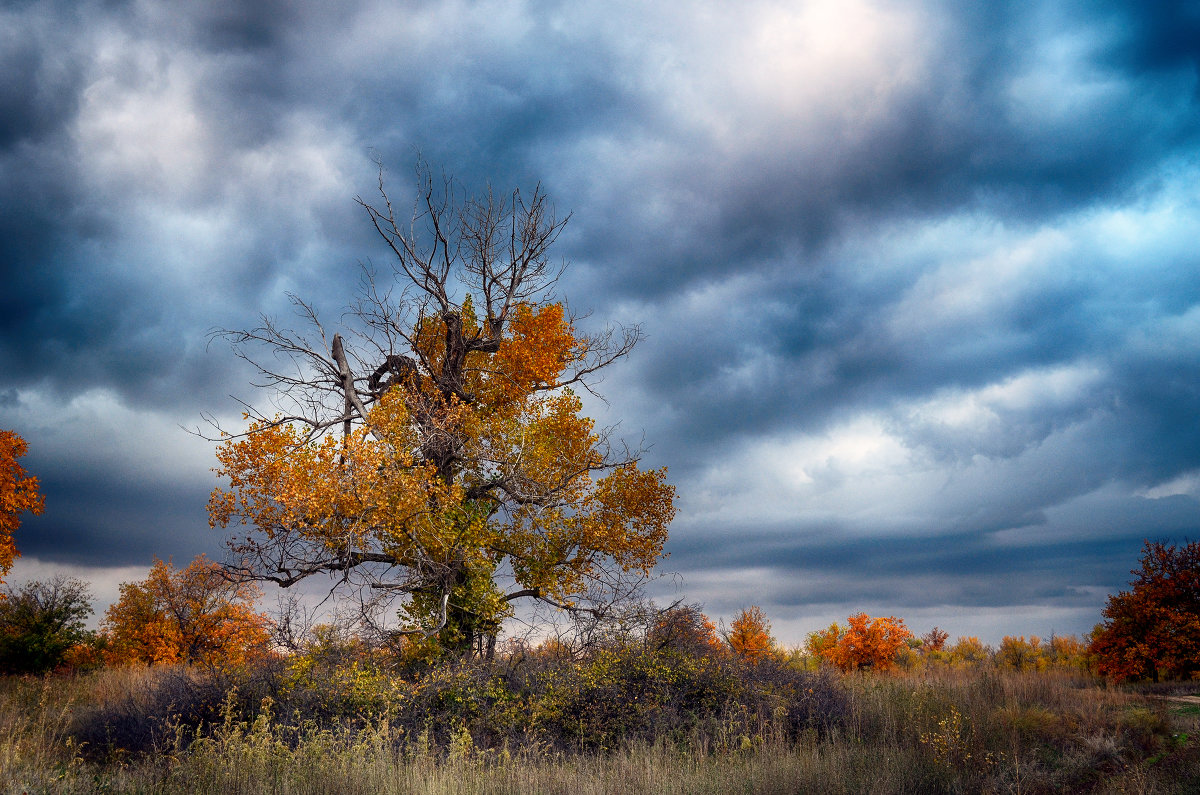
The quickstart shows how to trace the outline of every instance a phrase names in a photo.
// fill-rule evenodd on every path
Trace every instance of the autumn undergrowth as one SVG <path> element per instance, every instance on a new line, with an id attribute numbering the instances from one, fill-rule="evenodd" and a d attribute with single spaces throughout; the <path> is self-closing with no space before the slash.
<path id="1" fill-rule="evenodd" d="M 530 660 L 444 667 L 397 676 L 367 662 L 308 667 L 280 662 L 234 673 L 177 668 L 108 669 L 81 676 L 0 680 L 0 789 L 5 792 L 419 793 L 796 792 L 832 793 L 1043 792 L 1196 792 L 1200 771 L 1194 704 L 1168 700 L 1196 690 L 1178 686 L 1166 697 L 1057 673 L 1015 673 L 986 668 L 849 676 L 795 671 L 775 662 L 752 664 L 618 648 L 580 660 Z"/>

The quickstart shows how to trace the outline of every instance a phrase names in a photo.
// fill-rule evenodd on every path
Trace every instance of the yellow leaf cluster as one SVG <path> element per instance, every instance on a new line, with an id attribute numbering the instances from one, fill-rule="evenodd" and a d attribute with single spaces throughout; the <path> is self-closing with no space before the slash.
<path id="1" fill-rule="evenodd" d="M 501 346 L 494 360 L 494 370 L 487 379 L 490 402 L 502 405 L 519 400 L 536 389 L 554 385 L 570 362 L 579 361 L 587 352 L 587 345 L 577 337 L 562 304 L 554 303 L 535 307 L 525 304 L 519 305 L 509 323 L 509 336 Z"/>

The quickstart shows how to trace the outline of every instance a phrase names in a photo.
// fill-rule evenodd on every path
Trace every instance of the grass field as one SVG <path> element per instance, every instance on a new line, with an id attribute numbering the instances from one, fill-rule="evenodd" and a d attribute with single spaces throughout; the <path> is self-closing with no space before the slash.
<path id="1" fill-rule="evenodd" d="M 919 674 L 838 676 L 757 668 L 748 670 L 677 668 L 654 657 L 654 666 L 624 658 L 563 673 L 551 668 L 504 677 L 477 668 L 440 675 L 432 684 L 375 677 L 320 678 L 330 690 L 359 691 L 355 700 L 298 687 L 285 671 L 221 676 L 180 668 L 109 669 L 75 676 L 0 681 L 0 785 L 5 792 L 388 793 L 800 793 L 1075 792 L 1200 793 L 1200 701 L 1186 685 L 1137 691 L 1062 672 L 1018 673 L 986 668 L 927 671 Z"/>

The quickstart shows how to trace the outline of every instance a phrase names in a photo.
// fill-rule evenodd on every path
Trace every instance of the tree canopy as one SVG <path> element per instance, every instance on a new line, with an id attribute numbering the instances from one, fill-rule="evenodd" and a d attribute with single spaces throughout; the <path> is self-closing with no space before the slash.
<path id="1" fill-rule="evenodd" d="M 19 554 L 13 536 L 20 523 L 20 515 L 27 511 L 36 515 L 42 512 L 45 503 L 38 489 L 38 478 L 28 475 L 16 460 L 27 452 L 27 444 L 21 436 L 10 430 L 0 430 L 0 583 L 11 568 L 14 560 Z"/>
<path id="2" fill-rule="evenodd" d="M 637 326 L 586 334 L 553 289 L 563 269 L 548 254 L 563 227 L 543 190 L 463 197 L 456 183 L 421 167 L 412 215 L 398 217 L 380 179 L 381 207 L 358 200 L 393 257 L 390 278 L 369 271 L 357 302 L 345 318 L 345 333 L 327 331 L 312 304 L 294 298 L 307 330 L 295 332 L 267 318 L 254 330 L 223 333 L 260 374 L 280 412 L 247 411 L 248 429 L 225 436 L 216 454 L 228 487 L 214 490 L 209 507 L 213 525 L 239 527 L 231 544 L 237 575 L 288 586 L 315 575 L 330 575 L 362 596 L 365 616 L 399 600 L 400 634 L 462 653 L 487 647 L 515 599 L 530 598 L 571 610 L 597 610 L 629 580 L 645 574 L 659 561 L 675 506 L 665 469 L 640 469 L 640 450 L 626 447 L 584 415 L 580 393 L 592 390 L 597 373 L 627 354 L 641 337 Z"/>
<path id="3" fill-rule="evenodd" d="M 85 627 L 86 618 L 93 613 L 90 590 L 84 582 L 59 575 L 49 580 L 31 582 L 16 590 L 9 589 L 4 600 L 0 602 L 0 673 L 23 674 L 40 674 L 64 664 L 71 650 L 94 640 Z"/>
<path id="4" fill-rule="evenodd" d="M 702 611 L 700 605 L 676 603 L 657 613 L 646 635 L 646 640 L 649 647 L 657 650 L 668 649 L 698 657 L 723 653 L 725 649 L 715 624 Z"/>
<path id="5" fill-rule="evenodd" d="M 183 569 L 157 559 L 145 581 L 121 584 L 119 600 L 108 608 L 101 626 L 107 641 L 106 655 L 110 663 L 133 663 L 150 664 L 188 662 L 217 667 L 240 664 L 265 652 L 269 639 L 269 620 L 254 610 L 259 591 L 253 584 L 231 581 L 219 564 L 200 555 Z"/>
<path id="6" fill-rule="evenodd" d="M 741 610 L 731 623 L 727 638 L 730 647 L 738 655 L 749 660 L 758 660 L 770 656 L 774 648 L 774 639 L 770 636 L 771 625 L 764 612 L 759 606 L 752 606 Z"/>
<path id="7" fill-rule="evenodd" d="M 1146 541 L 1140 567 L 1131 571 L 1135 576 L 1130 589 L 1110 596 L 1103 612 L 1104 621 L 1095 628 L 1090 647 L 1100 673 L 1119 681 L 1129 679 L 1190 678 L 1200 672 L 1200 542 L 1189 542 L 1181 547 Z"/>
<path id="8" fill-rule="evenodd" d="M 912 636 L 903 619 L 895 617 L 871 617 L 863 612 L 848 617 L 845 629 L 834 622 L 828 629 L 810 634 L 808 641 L 810 650 L 815 654 L 844 671 L 871 669 L 882 671 L 891 669 L 895 664 L 898 653 Z M 937 637 L 944 643 L 946 633 L 940 633 Z"/>

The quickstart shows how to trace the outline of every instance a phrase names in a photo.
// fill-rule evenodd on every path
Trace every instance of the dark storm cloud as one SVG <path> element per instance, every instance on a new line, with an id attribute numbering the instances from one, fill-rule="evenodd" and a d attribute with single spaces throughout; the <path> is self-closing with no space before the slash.
<path id="1" fill-rule="evenodd" d="M 881 275 L 886 292 L 866 283 L 873 265 L 844 260 L 822 263 L 819 275 L 779 276 L 736 296 L 728 307 L 714 302 L 684 307 L 653 329 L 660 332 L 641 369 L 641 382 L 676 406 L 681 446 L 693 439 L 727 438 L 731 432 L 769 433 L 801 428 L 818 431 L 852 410 L 883 410 L 946 390 L 972 390 L 1019 376 L 1029 370 L 1086 362 L 1111 364 L 1086 392 L 1066 402 L 996 410 L 991 434 L 978 427 L 944 428 L 901 411 L 895 421 L 910 442 L 954 458 L 1015 455 L 1055 431 L 1094 412 L 1112 410 L 1124 417 L 1120 434 L 1162 433 L 1174 436 L 1165 445 L 1152 439 L 1131 438 L 1126 452 L 1130 466 L 1141 466 L 1139 447 L 1164 467 L 1195 466 L 1194 444 L 1179 423 L 1195 406 L 1194 375 L 1197 371 L 1196 347 L 1178 333 L 1166 335 L 1167 326 L 1200 300 L 1200 255 L 1172 250 L 1138 252 L 1148 261 L 1121 261 L 1103 250 L 1106 241 L 1084 242 L 1073 250 L 1048 255 L 1052 264 L 1013 283 L 974 288 L 966 266 L 959 277 L 952 262 L 920 262 L 903 279 Z M 947 271 L 944 288 L 970 290 L 992 305 L 961 320 L 944 319 L 933 288 L 923 298 L 917 282 L 939 268 Z M 918 315 L 899 329 L 895 318 L 903 312 Z"/>
<path id="2" fill-rule="evenodd" d="M 1005 579 L 990 586 L 989 598 L 1003 600 L 1003 593 L 1016 579 L 1034 573 L 1048 579 L 1068 568 L 1079 570 L 1072 562 L 1084 561 L 1084 571 L 1102 561 L 1104 570 L 1087 572 L 1094 577 L 1125 574 L 1131 567 L 1130 547 L 1136 550 L 1145 538 L 1169 538 L 1196 526 L 1197 500 L 1181 496 L 1152 500 L 1137 498 L 1126 500 L 1109 499 L 1089 508 L 1104 507 L 1105 515 L 1074 518 L 1081 523 L 1074 538 L 1039 537 L 1036 525 L 1024 528 L 1026 537 L 1010 541 L 1008 535 L 976 531 L 891 536 L 853 537 L 849 527 L 832 525 L 800 526 L 785 525 L 746 531 L 733 540 L 719 528 L 701 530 L 671 540 L 671 566 L 701 569 L 716 559 L 730 568 L 766 565 L 784 572 L 817 572 L 838 574 L 865 582 L 880 578 L 901 579 L 908 574 L 986 580 L 987 573 L 1002 574 Z M 1108 580 L 1075 584 L 1108 584 Z"/>
<path id="3" fill-rule="evenodd" d="M 977 608 L 1052 602 L 1059 605 L 1096 606 L 1097 595 L 1126 582 L 1144 540 L 1178 538 L 1194 531 L 1199 503 L 1193 498 L 1175 497 L 1159 499 L 1105 500 L 1074 517 L 1082 525 L 1076 537 L 1063 539 L 1031 532 L 1021 541 L 973 530 L 935 536 L 855 537 L 848 527 L 779 527 L 742 531 L 732 540 L 727 530 L 698 531 L 671 539 L 669 569 L 702 572 L 717 562 L 731 572 L 744 568 L 761 572 L 744 586 L 743 601 L 756 599 L 751 582 L 764 583 L 772 601 L 783 609 L 827 604 L 878 605 L 918 609 L 949 605 Z"/>
<path id="4" fill-rule="evenodd" d="M 900 89 L 881 117 L 864 128 L 847 125 L 818 141 L 758 108 L 738 120 L 776 136 L 769 146 L 726 152 L 694 131 L 650 128 L 646 135 L 697 136 L 685 150 L 669 151 L 663 163 L 649 164 L 652 174 L 628 173 L 612 190 L 608 212 L 591 214 L 605 221 L 592 227 L 583 258 L 592 246 L 618 254 L 626 270 L 615 286 L 637 295 L 667 293 L 697 279 L 722 278 L 735 262 L 738 270 L 775 266 L 781 256 L 793 257 L 796 267 L 812 267 L 826 243 L 884 219 L 979 209 L 1016 220 L 1038 220 L 1079 207 L 1123 198 L 1163 156 L 1195 145 L 1200 126 L 1195 93 L 1195 70 L 1176 63 L 1173 70 L 1146 72 L 1135 63 L 1114 62 L 1113 50 L 1133 47 L 1138 30 L 1115 33 L 1105 19 L 1090 18 L 1084 9 L 989 4 L 987 12 L 953 10 L 920 83 Z M 1074 57 L 1055 52 L 1077 39 L 1092 47 Z M 667 204 L 668 216 L 645 212 L 647 203 Z M 616 245 L 610 240 L 611 218 L 625 233 Z"/>
<path id="5" fill-rule="evenodd" d="M 1106 11 L 1119 22 L 1119 27 L 1126 32 L 1110 55 L 1112 61 L 1133 69 L 1168 70 L 1183 66 L 1200 67 L 1200 8 L 1187 0 L 1149 0 L 1149 2 L 1107 2 L 1098 4 L 1095 10 Z"/>
<path id="6" fill-rule="evenodd" d="M 722 157 L 702 136 L 647 175 L 614 163 L 612 192 L 600 205 L 579 207 L 578 259 L 604 261 L 606 291 L 670 292 L 698 279 L 792 262 L 809 268 L 830 236 L 878 218 L 995 202 L 1027 212 L 1039 206 L 1095 201 L 1097 193 L 1118 189 L 1169 146 L 1194 137 L 1197 116 L 1169 90 L 1147 98 L 1137 91 L 1147 80 L 1130 65 L 1107 76 L 1128 83 L 1129 91 L 1101 107 L 1106 116 L 1037 123 L 1015 118 L 1003 99 L 1029 56 L 1010 42 L 1032 43 L 1037 32 L 1023 8 L 949 21 L 944 53 L 923 84 L 897 98 L 886 117 L 849 141 L 794 144 L 783 135 L 778 146 Z M 207 72 L 196 90 L 196 109 L 220 137 L 213 149 L 237 152 L 278 138 L 292 108 L 333 108 L 355 116 L 359 143 L 380 146 L 387 162 L 403 164 L 423 138 L 431 158 L 463 167 L 468 182 L 536 173 L 537 146 L 595 135 L 695 137 L 672 117 L 653 112 L 655 75 L 624 73 L 645 66 L 613 42 L 593 36 L 555 32 L 542 17 L 533 17 L 513 40 L 492 40 L 476 21 L 450 20 L 449 38 L 457 36 L 469 53 L 429 40 L 400 38 L 416 52 L 397 52 L 360 72 L 336 49 L 334 31 L 371 23 L 374 7 L 277 13 L 264 6 L 248 12 L 235 4 L 204 4 L 175 14 L 124 8 L 111 18 L 142 42 L 194 50 Z M 56 192 L 78 221 L 44 210 L 31 219 L 19 214 L 12 225 L 29 230 L 29 253 L 12 270 L 57 258 L 86 271 L 71 255 L 95 236 L 105 246 L 110 219 L 76 190 L 70 163 L 63 172 L 44 171 L 50 184 L 27 186 L 30 195 Z M 43 266 L 40 280 L 10 300 L 25 306 L 48 305 L 47 323 L 14 327 L 10 336 L 36 340 L 55 333 L 89 340 L 89 347 L 109 336 L 119 351 L 111 360 L 145 361 L 145 352 L 123 350 L 118 319 L 101 315 L 92 323 L 62 323 L 57 306 L 78 317 L 107 302 L 108 296 L 66 296 Z M 67 86 L 15 116 L 70 121 L 82 86 L 77 65 Z M 878 372 L 881 366 L 907 373 L 892 350 L 854 344 L 838 361 L 846 371 Z M 1090 20 L 1080 12 L 1058 18 L 1066 33 L 1088 31 Z M 44 46 L 16 59 L 30 71 L 51 57 Z M 63 41 L 69 60 L 86 61 L 88 37 L 78 44 Z M 201 189 L 193 201 L 219 201 L 218 188 Z M 667 202 L 667 215 L 645 212 L 646 201 Z M 364 235 L 339 240 L 347 257 Z M 286 235 L 264 236 L 258 247 L 277 245 Z M 1154 38 L 1163 25 L 1153 25 L 1143 34 Z M 127 75 L 133 86 L 151 77 Z M 1127 35 L 1112 46 L 1133 47 Z M 229 179 L 218 170 L 206 182 Z M 269 267 L 257 277 L 269 282 Z"/>
<path id="7" fill-rule="evenodd" d="M 328 295 L 333 312 L 353 296 L 355 260 L 382 252 L 350 200 L 359 191 L 372 200 L 370 150 L 377 148 L 404 192 L 414 147 L 428 139 L 427 155 L 437 164 L 463 168 L 462 181 L 476 189 L 487 178 L 531 183 L 539 177 L 520 161 L 530 145 L 590 122 L 617 100 L 584 59 L 580 70 L 526 68 L 524 52 L 539 52 L 535 41 L 491 42 L 483 30 L 466 31 L 489 48 L 478 58 L 429 39 L 419 48 L 437 57 L 423 63 L 409 51 L 366 64 L 340 63 L 338 32 L 351 32 L 385 10 L 368 7 L 279 9 L 220 2 L 167 11 L 148 7 L 93 8 L 78 15 L 29 14 L 28 28 L 58 27 L 54 46 L 30 36 L 6 54 L 15 74 L 30 76 L 3 97 L 14 126 L 2 142 L 5 192 L 26 200 L 8 205 L 0 220 L 6 234 L 3 365 L 24 384 L 47 380 L 69 390 L 106 383 L 134 399 L 170 403 L 172 391 L 195 393 L 194 375 L 210 368 L 193 343 L 209 326 L 247 324 L 267 302 L 273 312 L 283 307 L 279 279 L 312 253 L 303 250 L 306 233 L 321 237 L 330 259 L 291 285 L 298 292 Z M 237 233 L 249 238 L 210 279 L 186 304 L 148 270 L 138 224 L 161 212 L 198 216 L 238 212 Z M 247 184 L 238 163 L 307 143 L 288 140 L 305 114 L 357 122 L 348 139 L 355 161 L 320 207 L 276 173 L 266 173 L 268 184 Z M 136 147 L 116 136 L 153 136 L 147 125 L 177 122 L 180 114 L 200 127 L 202 151 L 151 151 L 143 162 L 94 163 L 92 146 Z M 80 104 L 85 93 L 108 90 L 116 101 L 146 98 L 140 110 L 172 115 L 151 119 L 102 119 L 105 138 L 80 142 Z M 182 249 L 167 250 L 163 270 L 194 267 Z M 187 158 L 200 158 L 190 172 L 173 181 L 172 169 Z M 560 42 L 540 57 L 548 62 L 562 55 Z M 296 234 L 296 227 L 310 221 L 318 227 Z M 162 385 L 151 394 L 144 387 L 148 380 Z M 211 376 L 205 393 L 219 396 Z M 204 311 L 188 311 L 197 296 Z"/>
<path id="8" fill-rule="evenodd" d="M 183 488 L 173 484 L 170 489 L 147 489 L 144 483 L 131 480 L 122 472 L 100 472 L 82 475 L 78 472 L 41 476 L 41 491 L 51 508 L 42 520 L 25 522 L 14 537 L 22 554 L 31 558 L 97 566 L 150 565 L 154 556 L 189 561 L 198 554 L 220 548 L 220 536 L 208 528 L 205 507 L 209 489 L 203 487 Z"/>
<path id="9" fill-rule="evenodd" d="M 71 34 L 55 24 L 54 14 L 47 6 L 35 5 L 6 13 L 0 31 L 0 69 L 6 77 L 0 84 L 0 184 L 5 194 L 0 209 L 0 279 L 5 287 L 0 293 L 0 363 L 12 377 L 30 370 L 36 360 L 5 357 L 15 346 L 28 344 L 31 330 L 39 327 L 42 319 L 65 301 L 68 279 L 48 271 L 43 264 L 61 257 L 72 243 L 61 236 L 69 228 L 80 198 L 70 185 L 71 158 L 66 152 L 67 136 L 64 130 L 75 114 L 84 82 L 84 60 L 72 50 Z"/>
<path id="10" fill-rule="evenodd" d="M 9 151 L 23 142 L 37 141 L 60 130 L 75 112 L 82 78 L 80 64 L 69 57 L 64 59 L 59 54 L 66 40 L 49 34 L 31 19 L 26 25 L 5 26 L 0 33 L 0 66 L 6 78 L 0 85 L 0 151 Z"/>
<path id="11" fill-rule="evenodd" d="M 389 190 L 404 205 L 415 151 L 471 189 L 543 183 L 571 221 L 558 252 L 574 262 L 560 288 L 594 322 L 643 322 L 648 341 L 602 385 L 616 419 L 654 444 L 646 462 L 669 465 L 684 498 L 668 566 L 689 570 L 775 566 L 784 582 L 824 573 L 825 583 L 779 588 L 779 605 L 857 598 L 913 604 L 1000 605 L 1028 600 L 1076 606 L 1123 579 L 1142 538 L 1194 530 L 1197 394 L 1200 269 L 1194 238 L 1200 21 L 1193 3 L 846 3 L 853 26 L 823 28 L 822 4 L 713 4 L 689 10 L 637 3 L 363 3 L 28 4 L 8 7 L 0 32 L 0 240 L 0 411 L 30 428 L 31 445 L 55 446 L 55 411 L 83 430 L 92 419 L 54 406 L 96 392 L 157 418 L 165 439 L 138 448 L 174 450 L 166 428 L 195 423 L 202 411 L 235 411 L 225 395 L 256 399 L 234 357 L 205 334 L 287 313 L 286 291 L 317 300 L 327 322 L 351 299 L 360 260 L 386 269 L 387 256 L 351 199 L 374 200 L 375 155 L 386 165 Z M 139 493 L 135 454 L 97 465 L 113 441 L 94 435 L 90 471 L 74 472 L 65 452 L 42 459 L 49 507 L 38 536 L 20 540 L 27 556 L 144 564 L 150 552 L 216 551 L 202 518 L 207 472 Z M 1180 478 L 1179 493 L 1152 499 L 1135 494 Z"/>

